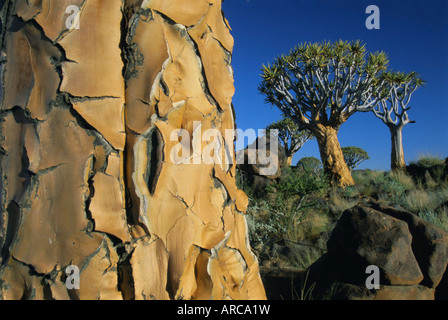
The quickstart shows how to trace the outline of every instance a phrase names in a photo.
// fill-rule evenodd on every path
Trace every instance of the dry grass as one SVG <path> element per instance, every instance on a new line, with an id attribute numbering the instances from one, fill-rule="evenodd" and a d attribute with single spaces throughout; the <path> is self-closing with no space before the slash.
<path id="1" fill-rule="evenodd" d="M 428 190 L 419 188 L 411 191 L 405 196 L 402 205 L 407 209 L 415 213 L 427 211 L 436 210 L 446 203 L 448 203 L 448 188 L 442 188 L 438 190 Z"/>
<path id="2" fill-rule="evenodd" d="M 338 220 L 344 211 L 351 208 L 355 206 L 359 203 L 359 199 L 347 197 L 343 195 L 335 189 L 333 189 L 329 196 L 329 203 L 330 213 L 331 217 L 335 220 Z"/>
<path id="3" fill-rule="evenodd" d="M 286 237 L 289 241 L 296 242 L 300 242 L 304 240 L 309 240 L 313 241 L 319 238 L 321 234 L 327 230 L 331 222 L 328 216 L 324 213 L 318 210 L 309 209 L 307 213 L 302 213 L 302 216 L 296 216 L 292 221 L 288 228 L 288 233 L 287 231 Z"/>

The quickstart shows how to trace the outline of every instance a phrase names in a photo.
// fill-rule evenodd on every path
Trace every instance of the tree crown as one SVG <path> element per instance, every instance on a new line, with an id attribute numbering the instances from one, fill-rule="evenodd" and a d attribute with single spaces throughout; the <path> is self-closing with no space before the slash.
<path id="1" fill-rule="evenodd" d="M 411 109 L 410 102 L 415 91 L 426 83 L 417 72 L 411 72 L 407 73 L 394 71 L 388 71 L 383 73 L 381 77 L 384 84 L 381 89 L 376 92 L 378 101 L 372 110 L 376 116 L 382 120 L 388 126 L 402 127 L 407 124 L 416 122 L 410 120 L 407 112 Z"/>
<path id="2" fill-rule="evenodd" d="M 358 165 L 367 160 L 370 159 L 370 158 L 367 152 L 361 148 L 353 146 L 347 146 L 349 147 L 345 147 L 341 148 L 344 156 L 344 159 L 348 167 L 352 170 L 358 166 Z"/>
<path id="3" fill-rule="evenodd" d="M 276 106 L 287 116 L 292 119 L 300 126 L 307 126 L 311 124 L 320 123 L 336 127 L 343 123 L 356 111 L 370 111 L 377 99 L 375 94 L 377 86 L 385 80 L 379 75 L 387 70 L 388 58 L 384 52 L 368 53 L 364 44 L 360 41 L 349 42 L 340 40 L 336 42 L 308 43 L 300 44 L 291 50 L 289 54 L 281 56 L 275 59 L 273 64 L 263 65 L 262 70 L 262 81 L 259 86 L 259 92 L 264 95 L 267 102 Z"/>

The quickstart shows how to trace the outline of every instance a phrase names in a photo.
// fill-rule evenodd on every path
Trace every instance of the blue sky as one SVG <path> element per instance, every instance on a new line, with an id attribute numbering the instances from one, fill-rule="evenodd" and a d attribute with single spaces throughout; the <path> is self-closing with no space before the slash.
<path id="1" fill-rule="evenodd" d="M 407 162 L 417 159 L 420 154 L 430 154 L 442 157 L 448 157 L 448 0 L 442 0 L 280 0 L 224 0 L 223 11 L 230 24 L 235 42 L 232 65 L 235 73 L 235 81 L 236 93 L 233 100 L 238 128 L 245 130 L 249 128 L 260 129 L 281 118 L 281 114 L 276 107 L 272 107 L 264 102 L 264 97 L 258 93 L 257 88 L 260 81 L 261 66 L 270 62 L 280 54 L 285 53 L 300 42 L 317 42 L 325 40 L 362 40 L 371 52 L 382 50 L 388 54 L 391 68 L 398 71 L 417 71 L 428 84 L 415 93 L 411 102 L 412 108 L 409 113 L 411 119 L 416 120 L 416 124 L 409 124 L 404 128 L 403 137 L 405 156 Z M 341 146 L 358 146 L 367 151 L 371 158 L 359 167 L 386 170 L 390 169 L 390 156 L 391 146 L 389 130 L 381 120 L 369 113 L 354 114 L 341 128 L 339 138 Z M 380 10 L 380 30 L 368 30 L 365 25 L 368 16 L 365 12 L 368 5 L 377 5 Z M 305 156 L 314 156 L 319 158 L 317 143 L 311 140 L 296 154 L 293 163 Z"/>

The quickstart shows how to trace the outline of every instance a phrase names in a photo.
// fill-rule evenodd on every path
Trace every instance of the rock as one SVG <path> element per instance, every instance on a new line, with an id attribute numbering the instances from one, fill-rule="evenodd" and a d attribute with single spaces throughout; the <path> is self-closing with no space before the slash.
<path id="1" fill-rule="evenodd" d="M 334 286 L 330 299 L 339 300 L 434 300 L 434 290 L 421 285 L 407 286 L 383 286 L 378 290 L 368 290 L 366 287 L 358 286 L 351 284 L 340 283 Z"/>
<path id="2" fill-rule="evenodd" d="M 448 232 L 445 231 L 411 213 L 375 203 L 370 205 L 377 210 L 395 218 L 406 222 L 412 235 L 412 250 L 417 260 L 424 277 L 422 284 L 432 288 L 437 287 L 445 273 L 448 265 Z"/>
<path id="3" fill-rule="evenodd" d="M 282 146 L 278 143 L 278 148 L 275 152 L 271 152 L 270 136 L 266 136 L 259 137 L 250 145 L 244 149 L 240 150 L 236 152 L 237 169 L 245 176 L 245 182 L 254 194 L 260 196 L 266 194 L 266 187 L 274 184 L 282 175 L 282 168 L 286 162 L 285 152 Z M 262 150 L 261 154 L 266 153 L 266 157 L 271 157 L 267 165 L 265 164 L 261 164 L 257 147 L 261 145 L 266 145 L 266 151 Z M 253 148 L 254 152 L 252 155 L 248 148 Z M 270 174 L 266 174 L 267 171 Z"/>
<path id="4" fill-rule="evenodd" d="M 275 179 L 281 177 L 281 168 L 286 162 L 285 152 L 282 146 L 278 142 L 278 148 L 274 148 L 270 140 L 270 136 L 265 135 L 258 138 L 251 144 L 244 149 L 236 152 L 237 168 L 245 172 L 250 175 L 255 175 L 262 176 L 268 179 Z M 261 163 L 266 161 L 262 160 L 265 152 L 267 157 L 274 157 L 278 160 L 274 162 L 270 162 L 267 164 Z M 272 166 L 268 174 L 263 174 L 263 169 L 265 169 L 269 166 Z M 254 150 L 253 155 L 250 150 Z M 261 154 L 260 152 L 261 147 Z"/>
<path id="5" fill-rule="evenodd" d="M 376 265 L 381 269 L 382 283 L 392 285 L 416 285 L 422 281 L 423 275 L 415 258 L 411 248 L 412 236 L 405 222 L 383 214 L 370 208 L 358 206 L 344 212 L 327 243 L 328 253 L 345 262 L 348 270 L 345 274 L 344 282 L 362 284 L 366 277 L 365 272 L 367 266 Z"/>
<path id="6" fill-rule="evenodd" d="M 263 280 L 264 285 L 266 289 L 267 295 L 268 300 L 297 300 L 300 296 L 302 288 L 305 283 L 306 273 L 302 270 L 292 269 L 270 268 L 261 268 L 260 272 Z"/>
<path id="7" fill-rule="evenodd" d="M 372 201 L 345 211 L 335 227 L 327 244 L 328 251 L 309 268 L 310 277 L 316 284 L 316 295 L 322 296 L 332 291 L 337 284 L 344 284 L 337 291 L 337 299 L 370 299 L 389 300 L 412 299 L 448 299 L 448 233 L 410 213 L 403 210 L 387 206 Z M 380 290 L 367 290 L 365 282 L 368 276 L 366 269 L 370 264 L 378 267 L 380 271 Z"/>
<path id="8" fill-rule="evenodd" d="M 448 270 L 447 270 L 444 275 L 441 281 L 436 290 L 436 294 L 435 298 L 438 300 L 448 300 Z"/>

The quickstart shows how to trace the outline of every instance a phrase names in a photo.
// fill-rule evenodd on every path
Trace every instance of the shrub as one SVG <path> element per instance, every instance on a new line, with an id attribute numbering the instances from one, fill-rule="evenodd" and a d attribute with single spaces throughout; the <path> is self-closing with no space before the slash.
<path id="1" fill-rule="evenodd" d="M 419 213 L 428 209 L 430 210 L 435 208 L 432 207 L 432 200 L 433 200 L 429 193 L 426 191 L 421 189 L 417 189 L 412 191 L 408 194 L 405 196 L 404 201 L 402 204 L 405 208 L 406 209 L 415 213 Z"/>
<path id="2" fill-rule="evenodd" d="M 419 155 L 416 161 L 411 161 L 410 164 L 415 164 L 427 168 L 435 165 L 439 165 L 444 163 L 446 161 L 442 158 L 434 155 L 428 154 L 423 154 Z"/>
<path id="3" fill-rule="evenodd" d="M 390 177 L 390 179 L 396 181 L 405 191 L 409 191 L 415 189 L 416 186 L 412 177 L 405 172 L 400 170 L 399 170 L 389 173 Z"/>
<path id="4" fill-rule="evenodd" d="M 264 217 L 259 215 L 253 214 L 247 214 L 247 220 L 249 232 L 249 236 L 250 242 L 263 247 L 270 247 L 274 243 L 283 240 L 284 235 L 287 233 L 287 226 L 284 222 L 285 217 L 284 213 L 277 211 L 270 211 L 270 213 Z M 257 209 L 251 208 L 251 211 Z"/>
<path id="5" fill-rule="evenodd" d="M 416 188 L 416 186 L 412 178 L 404 172 L 400 171 L 392 172 L 376 172 L 368 170 L 361 172 L 355 172 L 354 177 L 353 175 L 356 184 L 359 188 L 360 194 L 371 197 L 387 201 L 390 200 L 394 202 L 400 197 L 404 195 L 407 192 Z"/>
<path id="6" fill-rule="evenodd" d="M 406 190 L 406 186 L 402 185 L 398 180 L 393 179 L 393 178 L 390 174 L 386 174 L 386 175 L 381 176 L 373 182 L 378 191 L 378 194 L 382 196 L 386 196 L 386 198 L 395 196 L 399 196 L 403 194 Z"/>
<path id="7" fill-rule="evenodd" d="M 282 168 L 282 177 L 278 180 L 280 181 L 274 185 L 276 186 L 269 186 L 267 191 L 273 191 L 273 187 L 277 191 L 277 195 L 279 200 L 283 200 L 293 195 L 298 195 L 302 196 L 313 193 L 322 191 L 329 188 L 329 183 L 325 176 L 322 172 L 313 173 L 299 170 L 294 170 L 290 167 Z"/>
<path id="8" fill-rule="evenodd" d="M 334 190 L 330 193 L 329 198 L 329 202 L 330 200 L 329 206 L 330 210 L 329 213 L 335 222 L 336 221 L 341 217 L 341 216 L 344 211 L 353 207 L 359 203 L 359 199 L 353 199 L 345 197 L 342 193 L 337 191 L 339 190 Z"/>
<path id="9" fill-rule="evenodd" d="M 340 190 L 342 196 L 348 198 L 358 198 L 360 195 L 360 188 L 356 186 L 349 186 L 344 189 Z"/>
<path id="10" fill-rule="evenodd" d="M 426 210 L 418 213 L 418 216 L 424 220 L 429 222 L 437 226 L 442 229 L 448 231 L 448 208 L 445 206 L 438 210 Z"/>
<path id="11" fill-rule="evenodd" d="M 306 172 L 311 173 L 316 173 L 322 170 L 323 166 L 321 160 L 318 159 L 314 157 L 304 157 L 298 161 L 296 166 L 302 169 Z"/>
<path id="12" fill-rule="evenodd" d="M 436 210 L 444 205 L 448 202 L 448 188 L 443 188 L 439 190 L 429 190 L 419 189 L 413 190 L 407 194 L 404 198 L 404 200 L 401 204 L 404 208 L 414 213 L 430 212 Z"/>
<path id="13" fill-rule="evenodd" d="M 307 240 L 314 241 L 318 239 L 321 234 L 327 230 L 330 224 L 330 220 L 328 216 L 316 210 L 308 209 L 305 214 L 301 217 L 294 221 L 293 229 L 288 231 L 290 232 L 287 235 L 289 241 L 297 242 Z"/>

